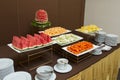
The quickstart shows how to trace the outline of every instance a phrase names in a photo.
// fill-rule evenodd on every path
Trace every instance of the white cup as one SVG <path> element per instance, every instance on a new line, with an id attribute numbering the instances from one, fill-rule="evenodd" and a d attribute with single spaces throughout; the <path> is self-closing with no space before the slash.
<path id="1" fill-rule="evenodd" d="M 52 67 L 50 66 L 42 66 L 38 67 L 36 71 L 37 75 L 38 78 L 42 80 L 46 80 L 50 79 L 51 75 L 52 77 L 53 72 L 54 72 Z"/>
<path id="2" fill-rule="evenodd" d="M 65 70 L 67 67 L 68 63 L 68 59 L 64 58 L 59 58 L 57 61 L 57 68 L 61 70 Z"/>

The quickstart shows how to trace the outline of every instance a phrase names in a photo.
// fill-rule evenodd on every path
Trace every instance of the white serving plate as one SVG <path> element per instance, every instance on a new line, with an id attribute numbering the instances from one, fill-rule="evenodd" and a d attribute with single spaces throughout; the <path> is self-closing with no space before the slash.
<path id="1" fill-rule="evenodd" d="M 67 33 L 69 34 L 65 34 L 55 37 L 53 37 L 52 40 L 54 41 L 61 46 L 62 46 L 73 43 L 75 42 L 83 39 L 83 37 L 76 35 L 72 33 Z M 64 38 L 65 35 L 69 35 L 70 34 L 74 35 L 75 38 L 77 38 L 76 41 L 74 38 L 68 39 Z M 66 41 L 64 42 L 59 42 L 61 41 L 57 38 L 61 38 L 59 37 L 63 36 L 62 41 Z M 72 39 L 73 39 L 75 40 L 71 40 Z M 70 38 L 70 37 L 69 36 L 69 38 Z M 57 41 L 57 39 L 58 39 L 58 40 Z"/>
<path id="2" fill-rule="evenodd" d="M 75 54 L 71 52 L 68 50 L 67 49 L 68 46 L 61 48 L 66 51 L 67 51 L 67 52 L 72 54 L 76 56 L 79 56 L 87 53 L 90 52 L 95 49 L 99 47 L 99 46 L 93 44 L 93 48 L 90 49 L 83 52 L 79 54 Z"/>
<path id="3" fill-rule="evenodd" d="M 72 31 L 70 30 L 66 30 L 66 32 L 60 34 L 56 34 L 56 35 L 50 37 L 58 36 L 62 34 L 68 33 Z M 44 34 L 44 31 L 40 31 L 37 33 L 39 33 L 43 32 Z"/>
<path id="4" fill-rule="evenodd" d="M 104 29 L 100 28 L 101 29 L 94 32 L 82 32 L 77 29 L 74 30 L 78 32 L 79 32 L 90 35 L 94 35 L 95 37 L 95 33 Z"/>
<path id="5" fill-rule="evenodd" d="M 38 46 L 33 48 L 29 48 L 24 50 L 19 50 L 13 47 L 12 44 L 13 43 L 7 44 L 10 48 L 19 53 L 30 51 L 42 48 L 55 44 L 54 43 L 53 41 L 50 42 L 44 45 Z"/>

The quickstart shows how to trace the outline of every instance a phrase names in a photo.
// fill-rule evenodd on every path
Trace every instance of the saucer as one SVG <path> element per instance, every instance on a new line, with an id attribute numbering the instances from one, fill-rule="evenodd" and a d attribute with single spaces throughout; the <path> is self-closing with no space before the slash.
<path id="1" fill-rule="evenodd" d="M 49 80 L 55 80 L 56 79 L 56 75 L 57 74 L 53 73 Z M 43 80 L 41 79 L 40 79 L 36 76 L 38 75 L 35 75 L 35 80 Z"/>
<path id="2" fill-rule="evenodd" d="M 104 45 L 106 46 L 101 49 L 107 51 L 108 51 L 112 49 L 112 47 L 107 45 Z"/>
<path id="3" fill-rule="evenodd" d="M 65 65 L 68 67 L 64 70 L 61 70 L 57 68 L 57 63 L 54 67 L 54 70 L 57 72 L 62 73 L 66 73 L 71 71 L 72 70 L 72 66 L 69 64 Z"/>
<path id="4" fill-rule="evenodd" d="M 94 53 L 91 54 L 95 55 L 101 55 L 102 54 L 102 50 L 101 52 L 96 54 Z"/>
<path id="5" fill-rule="evenodd" d="M 19 72 L 14 72 L 10 74 L 9 74 L 6 76 L 5 76 L 3 80 L 32 80 L 30 73 L 22 71 L 17 71 Z"/>

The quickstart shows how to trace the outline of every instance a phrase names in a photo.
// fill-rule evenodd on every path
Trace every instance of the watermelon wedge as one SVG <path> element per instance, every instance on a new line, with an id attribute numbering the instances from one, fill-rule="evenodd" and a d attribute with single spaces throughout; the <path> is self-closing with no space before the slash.
<path id="1" fill-rule="evenodd" d="M 12 45 L 14 47 L 19 50 L 23 49 L 22 48 L 21 43 L 21 39 L 19 37 L 15 36 L 13 36 Z"/>
<path id="2" fill-rule="evenodd" d="M 41 43 L 44 45 L 45 44 L 47 44 L 47 41 L 45 40 L 44 39 L 41 35 L 39 38 Z"/>
<path id="3" fill-rule="evenodd" d="M 36 41 L 36 45 L 39 46 L 43 45 L 42 44 L 40 40 L 40 35 L 36 34 L 34 34 L 34 37 Z"/>
<path id="4" fill-rule="evenodd" d="M 33 48 L 36 47 L 37 43 L 36 45 L 36 39 L 31 35 L 27 34 L 27 38 L 29 41 L 29 48 Z"/>
<path id="5" fill-rule="evenodd" d="M 29 45 L 29 40 L 26 38 L 22 36 L 21 37 L 21 45 L 22 49 L 28 49 Z"/>
<path id="6" fill-rule="evenodd" d="M 51 42 L 52 40 L 50 36 L 46 34 L 42 33 L 40 33 L 40 37 L 41 35 L 43 37 L 46 42 L 47 40 L 47 43 Z"/>

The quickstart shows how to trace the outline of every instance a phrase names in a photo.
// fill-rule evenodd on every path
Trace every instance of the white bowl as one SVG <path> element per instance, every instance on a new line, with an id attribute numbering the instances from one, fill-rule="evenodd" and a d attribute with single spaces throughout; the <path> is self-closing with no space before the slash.
<path id="1" fill-rule="evenodd" d="M 50 78 L 53 73 L 54 72 L 52 67 L 50 66 L 41 66 L 36 69 L 37 76 L 39 79 L 46 80 Z"/>
<path id="2" fill-rule="evenodd" d="M 3 80 L 32 80 L 32 79 L 31 75 L 27 72 L 23 71 L 17 71 L 19 72 L 14 72 L 6 76 L 5 76 Z"/>

